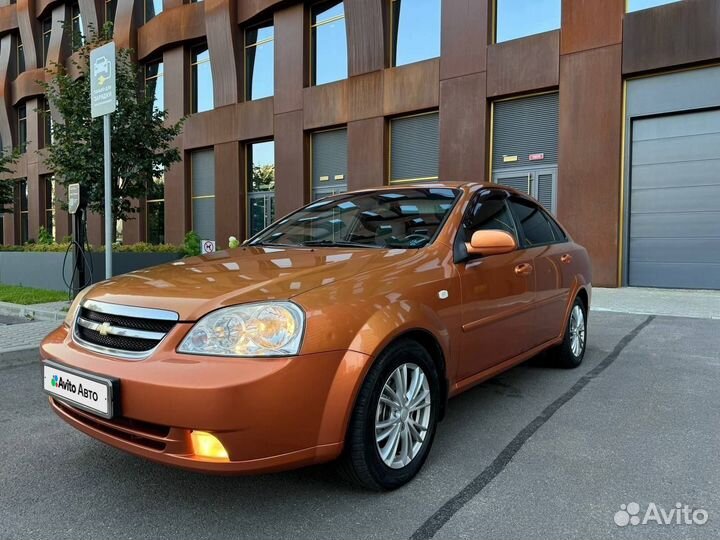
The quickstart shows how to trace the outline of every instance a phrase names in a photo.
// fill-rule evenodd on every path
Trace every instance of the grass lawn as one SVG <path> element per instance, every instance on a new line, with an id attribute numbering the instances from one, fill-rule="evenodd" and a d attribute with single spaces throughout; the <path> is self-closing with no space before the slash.
<path id="1" fill-rule="evenodd" d="M 68 293 L 59 291 L 40 289 L 11 285 L 0 284 L 0 301 L 26 305 L 49 302 L 68 300 Z"/>

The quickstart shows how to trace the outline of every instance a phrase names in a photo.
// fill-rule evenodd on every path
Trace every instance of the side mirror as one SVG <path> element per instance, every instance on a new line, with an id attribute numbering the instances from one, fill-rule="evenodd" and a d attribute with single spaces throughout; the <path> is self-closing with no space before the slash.
<path id="1" fill-rule="evenodd" d="M 500 230 L 481 230 L 474 232 L 469 243 L 465 243 L 468 255 L 475 256 L 482 255 L 484 256 L 502 254 L 511 252 L 517 249 L 517 244 L 515 238 L 507 232 Z"/>

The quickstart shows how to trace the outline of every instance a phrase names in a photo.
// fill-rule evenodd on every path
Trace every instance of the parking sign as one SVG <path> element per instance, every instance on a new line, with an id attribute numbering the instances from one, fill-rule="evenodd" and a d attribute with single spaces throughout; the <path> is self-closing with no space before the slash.
<path id="1" fill-rule="evenodd" d="M 114 42 L 110 42 L 91 51 L 90 56 L 90 73 L 91 87 L 90 91 L 91 99 L 91 114 L 93 118 L 112 113 L 116 110 L 116 85 L 115 78 L 116 72 L 115 67 L 116 51 Z"/>

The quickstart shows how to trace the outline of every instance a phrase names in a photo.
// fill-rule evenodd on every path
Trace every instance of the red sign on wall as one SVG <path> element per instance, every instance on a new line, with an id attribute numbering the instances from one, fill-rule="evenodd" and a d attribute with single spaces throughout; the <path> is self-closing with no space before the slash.
<path id="1" fill-rule="evenodd" d="M 528 155 L 528 159 L 529 161 L 542 160 L 544 159 L 544 153 L 536 153 Z"/>

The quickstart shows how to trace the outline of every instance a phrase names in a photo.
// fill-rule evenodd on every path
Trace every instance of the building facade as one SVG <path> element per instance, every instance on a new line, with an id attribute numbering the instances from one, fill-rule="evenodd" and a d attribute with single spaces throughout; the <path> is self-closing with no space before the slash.
<path id="1" fill-rule="evenodd" d="M 327 193 L 396 183 L 441 180 L 495 181 L 529 192 L 551 210 L 592 254 L 595 285 L 720 288 L 720 28 L 720 0 L 355 0 L 302 2 L 286 0 L 208 0 L 184 4 L 183 0 L 25 0 L 0 6 L 0 138 L 5 146 L 25 149 L 18 167 L 16 212 L 1 219 L 4 244 L 20 243 L 36 237 L 42 225 L 59 238 L 69 233 L 69 218 L 57 205 L 64 195 L 43 163 L 43 149 L 50 141 L 51 116 L 38 84 L 47 62 L 69 62 L 73 40 L 113 19 L 117 46 L 134 48 L 143 70 L 145 87 L 173 121 L 188 115 L 179 144 L 184 159 L 159 178 L 138 218 L 124 224 L 123 241 L 180 242 L 189 229 L 224 246 L 229 236 L 247 237 L 278 216 Z M 91 216 L 89 231 L 92 243 L 102 242 L 100 217 Z"/>

